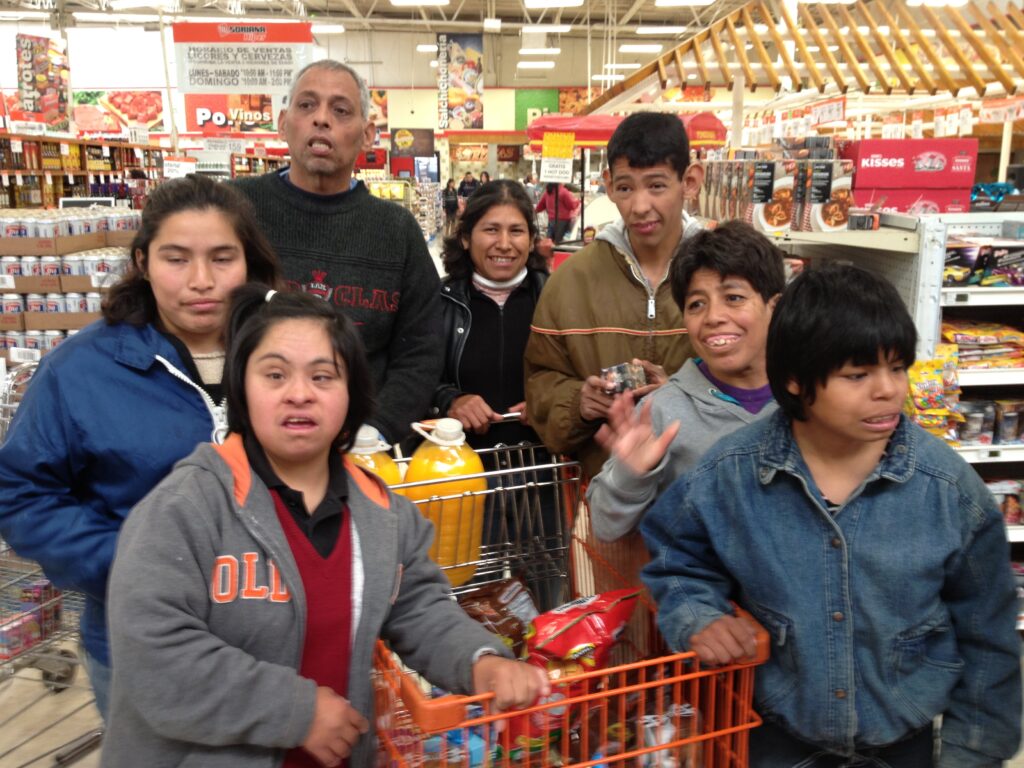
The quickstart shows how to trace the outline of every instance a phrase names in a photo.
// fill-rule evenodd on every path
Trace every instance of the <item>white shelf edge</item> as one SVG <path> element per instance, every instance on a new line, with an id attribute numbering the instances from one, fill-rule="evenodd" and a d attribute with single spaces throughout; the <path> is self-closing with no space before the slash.
<path id="1" fill-rule="evenodd" d="M 1024 542 L 1024 525 L 1006 525 L 1007 540 L 1012 543 Z"/>
<path id="2" fill-rule="evenodd" d="M 952 286 L 941 288 L 941 306 L 950 307 L 1024 305 L 1024 287 L 1009 287 L 1005 288 L 993 287 L 963 286 Z"/>
<path id="3" fill-rule="evenodd" d="M 1024 462 L 1024 445 L 986 445 L 984 446 L 964 446 L 954 449 L 969 463 L 991 463 Z"/>
<path id="4" fill-rule="evenodd" d="M 893 228 L 883 228 L 878 230 L 842 230 L 831 232 L 780 232 L 767 234 L 781 244 L 812 244 L 854 247 L 858 248 L 916 254 L 919 248 L 919 232 Z"/>
<path id="5" fill-rule="evenodd" d="M 1024 367 L 1020 368 L 986 369 L 959 369 L 958 378 L 961 386 L 1023 385 L 1024 385 Z"/>

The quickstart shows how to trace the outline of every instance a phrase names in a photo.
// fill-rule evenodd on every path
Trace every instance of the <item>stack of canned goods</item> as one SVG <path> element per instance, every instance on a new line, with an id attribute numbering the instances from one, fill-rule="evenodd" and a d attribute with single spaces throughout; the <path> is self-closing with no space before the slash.
<path id="1" fill-rule="evenodd" d="M 51 238 L 86 234 L 105 231 L 133 231 L 139 229 L 141 222 L 141 213 L 133 209 L 102 207 L 74 208 L 56 210 L 0 209 L 0 237 L 9 238 L 25 237 L 32 238 Z"/>
<path id="2" fill-rule="evenodd" d="M 122 247 L 106 247 L 68 254 L 64 256 L 8 256 L 0 257 L 0 272 L 7 275 L 21 276 L 92 275 L 97 274 L 122 275 L 127 267 L 130 249 Z"/>
<path id="3" fill-rule="evenodd" d="M 63 331 L 57 330 L 29 330 L 25 331 L 5 330 L 0 334 L 0 349 L 24 348 L 48 351 L 56 347 L 62 340 L 78 332 L 76 330 Z"/>

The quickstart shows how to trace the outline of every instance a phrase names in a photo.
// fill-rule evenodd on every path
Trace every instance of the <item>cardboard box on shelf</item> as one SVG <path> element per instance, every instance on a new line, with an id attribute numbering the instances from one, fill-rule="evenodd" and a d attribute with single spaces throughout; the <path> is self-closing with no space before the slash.
<path id="1" fill-rule="evenodd" d="M 13 292 L 26 294 L 35 293 L 42 294 L 61 291 L 60 282 L 60 277 L 56 275 L 48 275 L 44 276 L 15 276 Z"/>
<path id="2" fill-rule="evenodd" d="M 0 238 L 0 256 L 25 256 L 64 255 L 70 253 L 104 247 L 106 243 L 106 231 L 86 234 L 52 238 Z"/>
<path id="3" fill-rule="evenodd" d="M 861 188 L 879 189 L 969 189 L 974 183 L 977 165 L 978 141 L 972 138 L 961 139 L 871 139 L 839 143 L 840 157 L 854 161 L 854 189 L 859 192 Z"/>
<path id="4" fill-rule="evenodd" d="M 24 324 L 23 313 L 14 313 L 12 314 L 0 314 L 0 331 L 11 330 L 24 330 Z"/>
<path id="5" fill-rule="evenodd" d="M 101 318 L 101 313 L 77 312 L 73 313 L 63 312 L 44 313 L 36 312 L 27 312 L 23 314 L 25 330 L 74 330 L 82 328 Z"/>
<path id="6" fill-rule="evenodd" d="M 113 246 L 130 247 L 137 233 L 135 230 L 110 230 L 105 233 L 106 246 Z"/>
<path id="7" fill-rule="evenodd" d="M 915 215 L 935 213 L 953 213 L 968 212 L 970 208 L 970 189 L 939 189 L 925 188 L 921 189 L 865 188 L 855 188 L 857 206 L 883 212 L 911 213 Z"/>
<path id="8" fill-rule="evenodd" d="M 106 292 L 118 282 L 120 276 L 109 274 L 100 274 L 98 275 L 61 275 L 60 280 L 60 290 L 66 293 Z"/>

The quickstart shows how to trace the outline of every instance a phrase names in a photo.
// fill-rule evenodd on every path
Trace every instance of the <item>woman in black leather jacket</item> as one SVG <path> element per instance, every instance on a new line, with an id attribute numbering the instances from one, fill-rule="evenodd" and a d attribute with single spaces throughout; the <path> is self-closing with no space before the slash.
<path id="1" fill-rule="evenodd" d="M 516 181 L 500 180 L 484 184 L 468 199 L 453 235 L 445 240 L 442 257 L 447 275 L 442 283 L 443 327 L 447 342 L 444 374 L 433 398 L 433 415 L 458 418 L 467 430 L 470 444 L 479 447 L 539 440 L 530 427 L 524 401 L 523 357 L 535 305 L 548 275 L 546 261 L 534 248 L 537 232 L 532 205 L 524 188 Z M 520 419 L 498 422 L 497 416 L 518 411 Z"/>

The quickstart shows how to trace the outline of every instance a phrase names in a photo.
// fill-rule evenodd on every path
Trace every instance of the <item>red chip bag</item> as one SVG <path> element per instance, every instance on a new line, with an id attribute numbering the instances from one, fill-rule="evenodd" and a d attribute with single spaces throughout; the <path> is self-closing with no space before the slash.
<path id="1" fill-rule="evenodd" d="M 607 665 L 611 650 L 628 623 L 639 594 L 637 589 L 613 591 L 594 596 L 577 599 L 536 617 L 525 635 L 527 649 L 531 659 L 543 667 L 548 660 L 577 661 L 587 670 L 600 669 Z"/>

